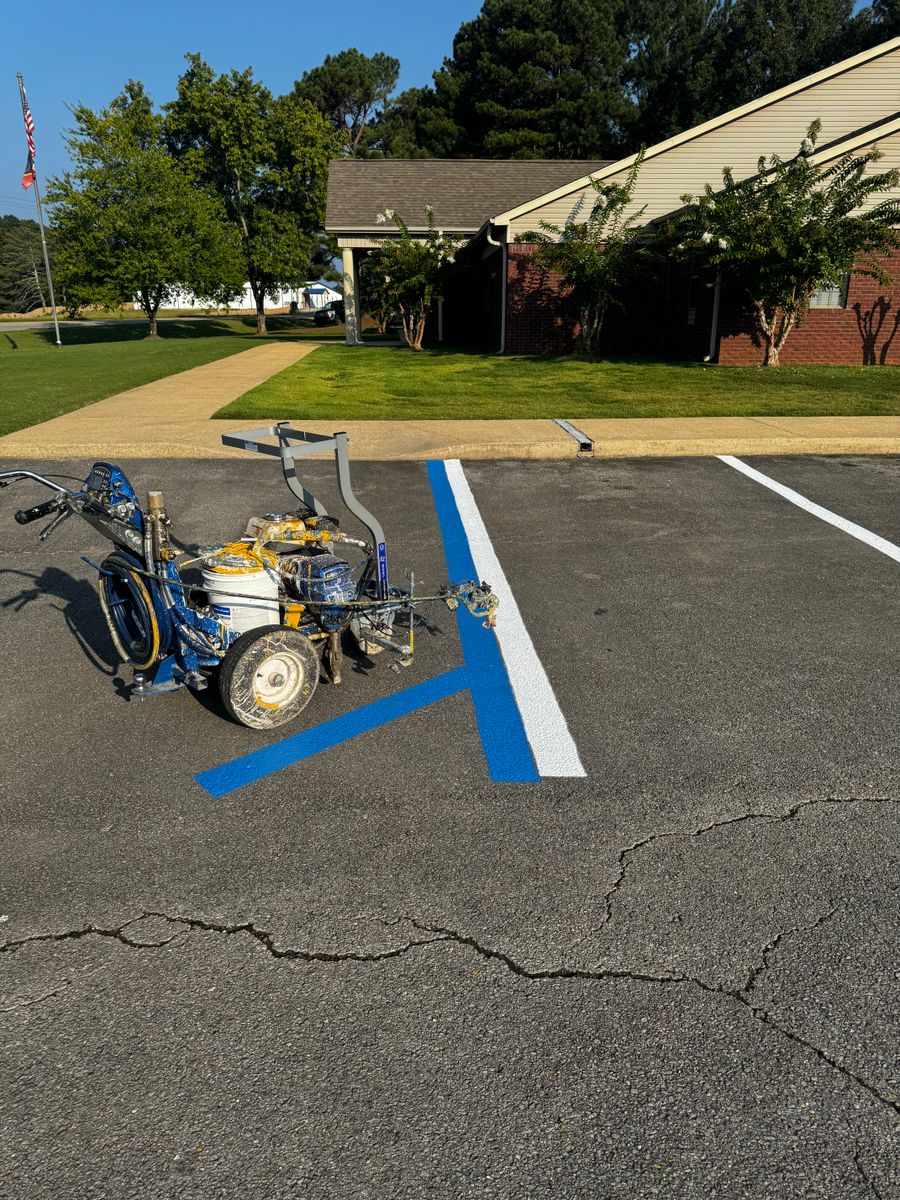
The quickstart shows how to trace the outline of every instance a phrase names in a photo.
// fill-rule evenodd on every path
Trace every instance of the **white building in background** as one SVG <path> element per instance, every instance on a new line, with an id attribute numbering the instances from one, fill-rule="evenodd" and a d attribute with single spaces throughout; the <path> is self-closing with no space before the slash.
<path id="1" fill-rule="evenodd" d="M 312 281 L 297 287 L 281 289 L 273 300 L 267 297 L 266 304 L 267 309 L 289 309 L 294 302 L 300 311 L 310 311 L 321 308 L 334 301 L 341 300 L 342 294 L 326 281 Z M 166 305 L 167 308 L 203 311 L 212 308 L 218 310 L 223 307 L 187 291 L 178 291 Z M 255 312 L 256 305 L 248 282 L 241 294 L 227 306 L 230 311 L 246 311 Z M 134 301 L 133 308 L 140 308 L 139 303 Z"/>

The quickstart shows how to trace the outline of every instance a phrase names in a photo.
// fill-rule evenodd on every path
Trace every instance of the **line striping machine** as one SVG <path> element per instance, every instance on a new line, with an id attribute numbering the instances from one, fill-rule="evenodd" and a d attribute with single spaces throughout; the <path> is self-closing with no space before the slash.
<path id="1" fill-rule="evenodd" d="M 366 656 L 390 651 L 395 669 L 412 664 L 418 606 L 440 602 L 455 610 L 460 604 L 491 630 L 499 601 L 487 583 L 469 580 L 445 585 L 432 595 L 416 595 L 413 575 L 408 590 L 390 584 L 386 540 L 382 526 L 355 496 L 351 484 L 347 433 L 324 435 L 294 430 L 287 422 L 222 437 L 223 444 L 277 458 L 295 503 L 290 511 L 251 517 L 242 536 L 230 543 L 204 548 L 196 558 L 178 560 L 161 491 L 150 491 L 144 508 L 121 467 L 97 461 L 79 487 L 73 490 L 24 468 L 0 472 L 0 487 L 28 479 L 53 491 L 52 499 L 14 513 L 20 525 L 51 517 L 39 538 L 43 542 L 71 515 L 79 516 L 113 543 L 114 549 L 99 565 L 83 560 L 99 572 L 99 599 L 117 654 L 135 669 L 131 695 L 141 699 L 189 687 L 199 691 L 216 679 L 225 709 L 234 720 L 253 729 L 270 730 L 295 719 L 310 702 L 324 667 L 334 684 L 341 681 L 342 637 L 348 633 Z M 350 537 L 297 475 L 297 460 L 322 451 L 333 451 L 340 501 L 368 532 L 369 540 Z M 200 584 L 186 581 L 181 571 L 197 563 L 203 571 Z"/>

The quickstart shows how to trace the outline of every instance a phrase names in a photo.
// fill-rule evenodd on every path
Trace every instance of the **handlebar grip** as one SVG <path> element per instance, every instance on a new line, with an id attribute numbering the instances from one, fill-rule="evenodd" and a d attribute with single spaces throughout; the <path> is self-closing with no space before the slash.
<path id="1" fill-rule="evenodd" d="M 14 515 L 16 521 L 20 524 L 24 525 L 43 518 L 52 514 L 59 510 L 61 504 L 59 498 L 55 498 L 33 507 L 16 511 Z"/>

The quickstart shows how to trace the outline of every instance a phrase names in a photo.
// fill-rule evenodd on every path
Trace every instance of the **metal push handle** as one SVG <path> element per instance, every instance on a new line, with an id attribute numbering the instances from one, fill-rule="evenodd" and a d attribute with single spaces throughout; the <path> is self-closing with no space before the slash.
<path id="1" fill-rule="evenodd" d="M 360 521 L 370 534 L 375 547 L 376 567 L 376 583 L 379 599 L 386 599 L 389 594 L 389 584 L 385 535 L 382 527 L 372 513 L 357 499 L 351 485 L 348 446 L 348 435 L 344 432 L 337 432 L 330 436 L 297 430 L 291 427 L 288 422 L 280 422 L 275 425 L 221 436 L 223 444 L 280 458 L 286 483 L 295 496 L 321 517 L 328 514 L 321 500 L 305 488 L 297 477 L 295 463 L 296 459 L 329 450 L 334 452 L 339 493 L 346 508 Z M 260 442 L 264 437 L 277 439 L 277 445 Z"/>

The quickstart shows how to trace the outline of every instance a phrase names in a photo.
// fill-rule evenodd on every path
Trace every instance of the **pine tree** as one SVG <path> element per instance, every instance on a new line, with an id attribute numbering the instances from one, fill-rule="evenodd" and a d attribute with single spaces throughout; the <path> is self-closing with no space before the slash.
<path id="1" fill-rule="evenodd" d="M 699 120 L 731 109 L 817 71 L 847 56 L 849 38 L 853 24 L 853 0 L 735 0 L 734 4 L 720 9 L 712 27 L 712 69 L 708 89 L 699 106 Z"/>
<path id="2" fill-rule="evenodd" d="M 399 60 L 381 52 L 368 57 L 352 47 L 335 55 L 328 55 L 322 64 L 306 72 L 294 85 L 294 94 L 312 103 L 340 136 L 348 157 L 364 156 L 373 150 L 373 120 L 383 108 L 396 84 L 400 66 Z"/>
<path id="3" fill-rule="evenodd" d="M 599 158 L 623 148 L 629 105 L 620 85 L 627 51 L 621 28 L 620 0 L 486 0 L 477 18 L 462 25 L 455 36 L 452 54 L 434 76 L 434 99 L 417 121 L 395 122 L 420 150 L 460 157 L 510 158 Z M 389 140 L 390 152 L 396 152 L 397 137 Z M 417 123 L 414 140 L 408 136 Z"/>
<path id="4" fill-rule="evenodd" d="M 634 0 L 630 13 L 629 33 L 630 56 L 625 75 L 627 88 L 634 107 L 634 118 L 630 126 L 632 146 L 649 145 L 675 135 L 720 111 L 721 103 L 714 59 L 715 38 L 723 0 Z"/>

